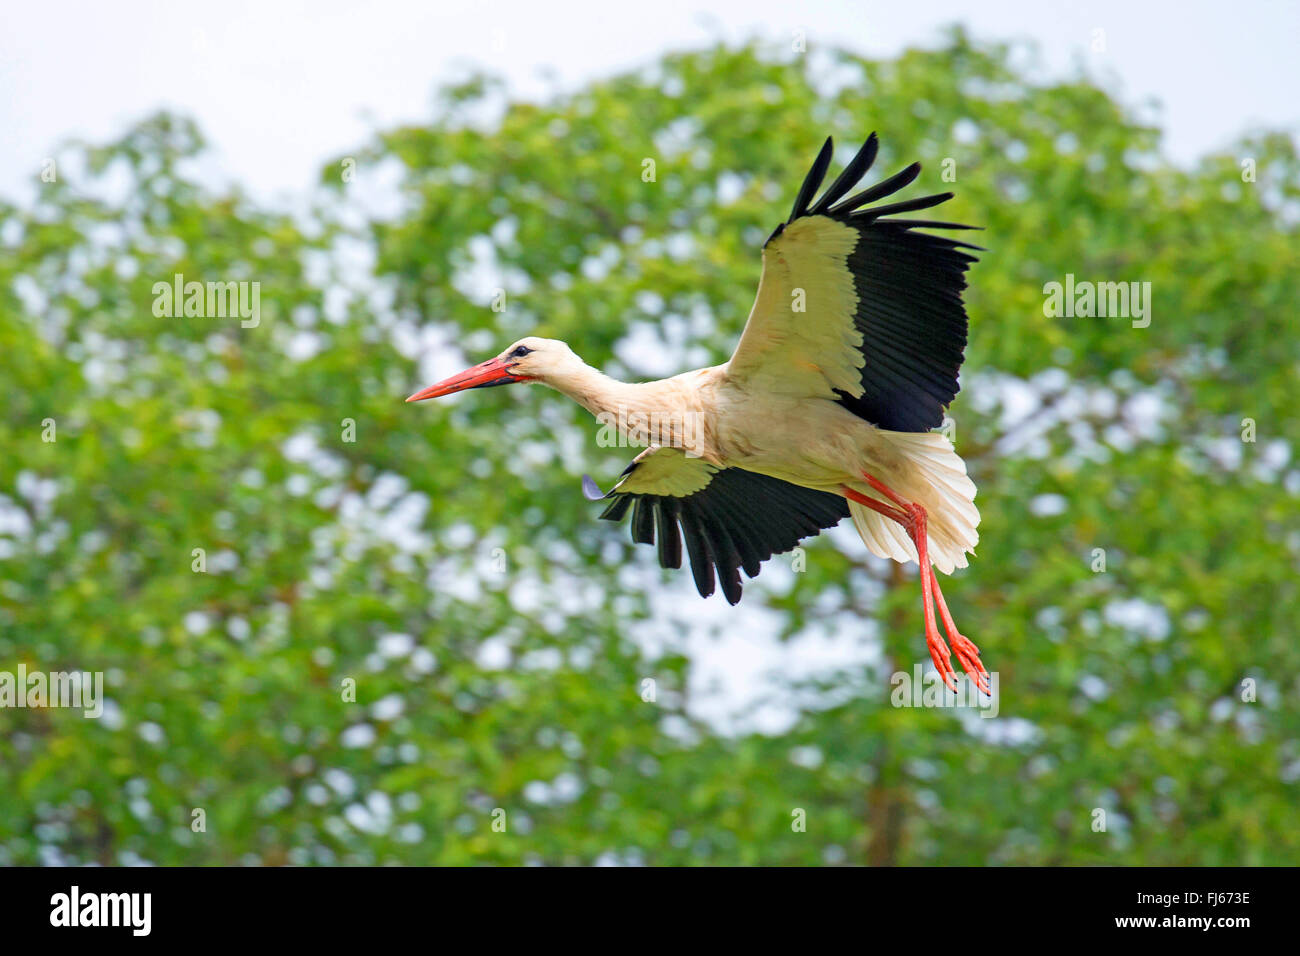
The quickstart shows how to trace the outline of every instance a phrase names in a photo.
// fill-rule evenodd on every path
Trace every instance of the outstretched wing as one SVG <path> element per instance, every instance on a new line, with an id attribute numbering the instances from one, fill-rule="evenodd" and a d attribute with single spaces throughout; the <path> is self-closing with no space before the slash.
<path id="1" fill-rule="evenodd" d="M 755 304 L 728 368 L 729 378 L 742 387 L 798 396 L 831 398 L 872 424 L 891 431 L 925 431 L 937 426 L 959 387 L 957 379 L 967 339 L 967 320 L 962 301 L 966 269 L 976 259 L 962 250 L 980 248 L 942 236 L 914 231 L 919 228 L 974 229 L 957 223 L 885 217 L 936 206 L 954 195 L 947 193 L 874 206 L 868 205 L 909 185 L 920 173 L 919 162 L 852 197 L 844 198 L 873 164 L 879 143 L 873 132 L 859 152 L 816 203 L 810 206 L 831 162 L 832 142 L 829 137 L 799 192 L 789 221 L 778 226 L 763 248 L 763 271 Z"/>
<path id="2" fill-rule="evenodd" d="M 728 602 L 734 605 L 741 599 L 740 568 L 751 578 L 758 575 L 761 563 L 776 553 L 790 550 L 802 539 L 834 525 L 849 514 L 846 499 L 834 494 L 813 490 L 742 469 L 721 468 L 674 448 L 652 446 L 635 458 L 611 491 L 604 496 L 593 480 L 584 475 L 583 491 L 590 500 L 612 499 L 600 518 L 619 522 L 632 510 L 631 532 L 634 543 L 658 544 L 659 560 L 664 568 L 681 568 L 683 538 L 698 592 L 706 598 L 715 591 L 715 575 Z"/>

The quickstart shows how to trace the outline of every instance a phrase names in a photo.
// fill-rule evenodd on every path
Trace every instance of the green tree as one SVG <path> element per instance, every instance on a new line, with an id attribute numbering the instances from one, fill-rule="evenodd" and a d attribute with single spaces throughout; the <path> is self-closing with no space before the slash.
<path id="1" fill-rule="evenodd" d="M 517 101 L 486 75 L 442 90 L 429 124 L 390 130 L 324 169 L 306 212 L 284 213 L 199 181 L 203 139 L 190 121 L 159 114 L 107 146 L 71 145 L 32 205 L 0 204 L 0 367 L 8 384 L 0 429 L 0 669 L 104 671 L 108 709 L 98 721 L 61 708 L 0 710 L 0 862 L 339 863 L 1297 863 L 1298 739 L 1296 422 L 1288 412 L 1300 359 L 1294 325 L 1300 160 L 1290 137 L 1261 130 L 1185 169 L 1161 158 L 1159 133 L 1086 78 L 1043 85 L 1012 49 L 953 32 L 943 47 L 876 61 L 834 48 L 781 57 L 756 44 L 686 52 L 541 103 Z M 822 537 L 807 543 L 806 572 L 765 571 L 728 622 L 756 613 L 796 642 L 821 629 L 858 634 L 877 662 L 784 682 L 798 719 L 784 731 L 722 733 L 693 707 L 699 640 L 673 624 L 704 606 L 580 496 L 578 474 L 615 475 L 628 455 L 596 447 L 586 414 L 540 389 L 497 389 L 439 406 L 404 406 L 427 352 L 474 361 L 532 330 L 563 338 L 611 375 L 653 377 L 664 353 L 688 366 L 724 360 L 752 303 L 761 247 L 826 133 L 847 153 L 876 128 L 885 172 L 921 158 L 924 187 L 957 191 L 949 216 L 986 227 L 969 297 L 972 324 L 963 391 L 951 409 L 957 444 L 980 487 L 981 553 L 944 591 L 1000 683 L 1000 716 L 890 706 L 890 675 L 925 658 L 913 573 Z M 1044 285 L 1078 279 L 1151 283 L 1151 321 L 1045 315 Z M 156 285 L 185 280 L 259 282 L 261 321 L 155 315 Z"/>

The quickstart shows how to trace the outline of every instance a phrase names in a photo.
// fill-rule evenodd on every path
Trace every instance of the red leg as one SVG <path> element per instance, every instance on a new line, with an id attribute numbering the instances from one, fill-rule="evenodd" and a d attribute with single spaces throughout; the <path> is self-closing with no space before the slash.
<path id="1" fill-rule="evenodd" d="M 956 692 L 955 673 L 951 664 L 951 652 L 939 634 L 935 621 L 935 603 L 938 608 L 946 630 L 964 670 L 973 677 L 978 687 L 988 694 L 987 672 L 980 661 L 978 648 L 959 633 L 943 598 L 936 575 L 928 559 L 928 539 L 925 508 L 904 499 L 877 479 L 864 473 L 864 479 L 875 489 L 900 507 L 894 508 L 843 485 L 842 490 L 846 497 L 898 522 L 906 529 L 916 547 L 920 565 L 926 641 L 935 666 L 949 689 Z"/>
<path id="2" fill-rule="evenodd" d="M 901 508 L 905 510 L 911 507 L 911 503 L 904 499 L 877 479 L 870 475 L 864 473 L 863 477 L 872 487 L 883 494 Z"/>
<path id="3" fill-rule="evenodd" d="M 904 512 L 862 494 L 846 486 L 842 486 L 842 491 L 846 497 L 906 526 L 908 522 Z M 906 506 L 906 502 L 899 501 L 902 505 Z"/>
<path id="4" fill-rule="evenodd" d="M 949 690 L 956 692 L 955 672 L 951 664 L 951 655 L 948 647 L 939 634 L 936 625 L 932 592 L 933 576 L 928 556 L 928 536 L 925 510 L 918 505 L 910 505 L 907 510 L 911 520 L 907 526 L 917 549 L 922 583 L 923 613 L 927 646 L 934 662 Z"/>

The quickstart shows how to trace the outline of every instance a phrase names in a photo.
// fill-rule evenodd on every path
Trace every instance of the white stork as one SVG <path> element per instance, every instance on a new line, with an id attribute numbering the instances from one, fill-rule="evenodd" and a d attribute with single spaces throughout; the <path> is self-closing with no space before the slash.
<path id="1" fill-rule="evenodd" d="M 524 337 L 496 357 L 410 396 L 410 403 L 470 389 L 524 382 L 542 383 L 568 396 L 644 448 L 607 495 L 586 475 L 582 489 L 591 500 L 612 499 L 600 517 L 618 522 L 631 510 L 633 541 L 657 545 L 662 566 L 680 568 L 683 537 L 699 593 L 707 598 L 718 583 L 730 604 L 741 599 L 740 568 L 754 578 L 764 560 L 850 515 L 868 550 L 879 556 L 919 564 L 926 642 L 936 667 L 950 689 L 957 690 L 949 650 L 936 628 L 935 606 L 960 663 L 984 692 L 989 688 L 977 646 L 957 631 L 934 572 L 964 567 L 978 540 L 974 485 L 948 439 L 933 430 L 956 394 L 968 331 L 962 296 L 973 245 L 918 230 L 975 228 L 954 223 L 889 217 L 935 206 L 953 197 L 948 193 L 871 206 L 917 179 L 919 162 L 856 195 L 847 196 L 873 163 L 879 145 L 875 132 L 818 201 L 812 202 L 830 164 L 833 142 L 828 138 L 799 192 L 789 219 L 778 226 L 763 246 L 763 268 L 755 303 L 730 362 L 648 383 L 620 383 L 585 364 L 563 341 Z"/>

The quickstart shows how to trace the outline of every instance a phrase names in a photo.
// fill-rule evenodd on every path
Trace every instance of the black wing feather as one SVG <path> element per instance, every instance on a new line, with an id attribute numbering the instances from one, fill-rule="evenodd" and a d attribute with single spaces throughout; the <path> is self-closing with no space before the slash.
<path id="1" fill-rule="evenodd" d="M 921 164 L 917 161 L 896 174 L 842 202 L 827 211 L 829 215 L 839 218 L 866 204 L 894 193 L 908 186 L 920 175 Z"/>
<path id="2" fill-rule="evenodd" d="M 728 602 L 733 605 L 739 601 L 742 593 L 739 571 L 741 560 L 739 551 L 727 529 L 725 522 L 720 521 L 715 509 L 699 508 L 696 512 L 700 520 L 705 538 L 709 542 L 711 557 L 717 574 L 718 582 Z"/>
<path id="3" fill-rule="evenodd" d="M 832 138 L 828 137 L 804 182 L 796 198 L 789 221 L 793 220 L 807 214 L 808 206 L 824 178 L 829 166 L 833 151 L 833 145 Z"/>
<path id="4" fill-rule="evenodd" d="M 980 247 L 912 229 L 970 229 L 975 227 L 942 221 L 883 218 L 892 215 L 930 208 L 953 198 L 951 192 L 863 208 L 906 187 L 918 177 L 922 166 L 915 162 L 894 175 L 846 199 L 842 198 L 875 160 L 879 144 L 874 133 L 807 215 L 825 215 L 856 229 L 859 239 L 847 262 L 853 276 L 858 302 L 854 323 L 863 340 L 862 396 L 838 392 L 838 403 L 878 427 L 895 431 L 926 431 L 942 424 L 945 409 L 959 391 L 958 375 L 967 341 L 967 318 L 962 300 L 967 269 L 977 259 L 963 250 L 981 251 Z M 824 148 L 803 186 L 793 220 L 806 205 L 809 183 L 823 179 L 827 152 Z"/>
<path id="5" fill-rule="evenodd" d="M 823 214 L 830 205 L 836 202 L 858 183 L 874 162 L 878 149 L 878 135 L 873 131 L 855 157 L 845 168 L 814 206 L 809 211 L 809 215 Z"/>
<path id="6" fill-rule="evenodd" d="M 635 543 L 654 544 L 654 509 L 643 497 L 636 501 L 633 513 L 632 526 L 632 538 Z"/>
<path id="7" fill-rule="evenodd" d="M 706 598 L 719 586 L 729 603 L 736 604 L 742 596 L 741 569 L 750 578 L 757 576 L 762 562 L 774 554 L 790 550 L 802 540 L 838 523 L 849 514 L 845 499 L 835 494 L 813 490 L 735 467 L 718 470 L 704 488 L 684 498 L 611 491 L 611 503 L 599 517 L 609 520 L 622 520 L 632 508 L 631 534 L 635 543 L 658 543 L 659 561 L 664 568 L 680 568 L 683 542 L 698 592 Z"/>
<path id="8" fill-rule="evenodd" d="M 862 395 L 854 397 L 840 392 L 839 404 L 881 428 L 899 431 L 924 431 L 942 424 L 945 408 L 958 393 L 958 376 L 967 340 L 967 322 L 959 294 L 966 286 L 964 271 L 974 258 L 956 249 L 953 241 L 900 228 L 868 229 L 862 231 L 849 261 L 859 302 L 854 324 L 863 337 L 862 351 L 870 358 L 861 375 Z"/>
<path id="9" fill-rule="evenodd" d="M 948 192 L 898 202 L 861 210 L 854 213 L 854 218 L 858 218 L 874 220 L 887 215 L 914 211 L 934 207 L 954 197 L 954 193 Z"/>
<path id="10" fill-rule="evenodd" d="M 662 567 L 676 569 L 681 567 L 682 544 L 677 522 L 679 507 L 676 501 L 665 498 L 655 509 L 659 559 Z"/>
<path id="11" fill-rule="evenodd" d="M 621 521 L 625 516 L 627 512 L 636 499 L 632 495 L 614 497 L 611 502 L 599 517 L 606 520 Z"/>
<path id="12" fill-rule="evenodd" d="M 698 517 L 694 508 L 687 500 L 681 504 L 681 526 L 696 587 L 701 596 L 708 598 L 715 590 L 713 565 Z"/>

